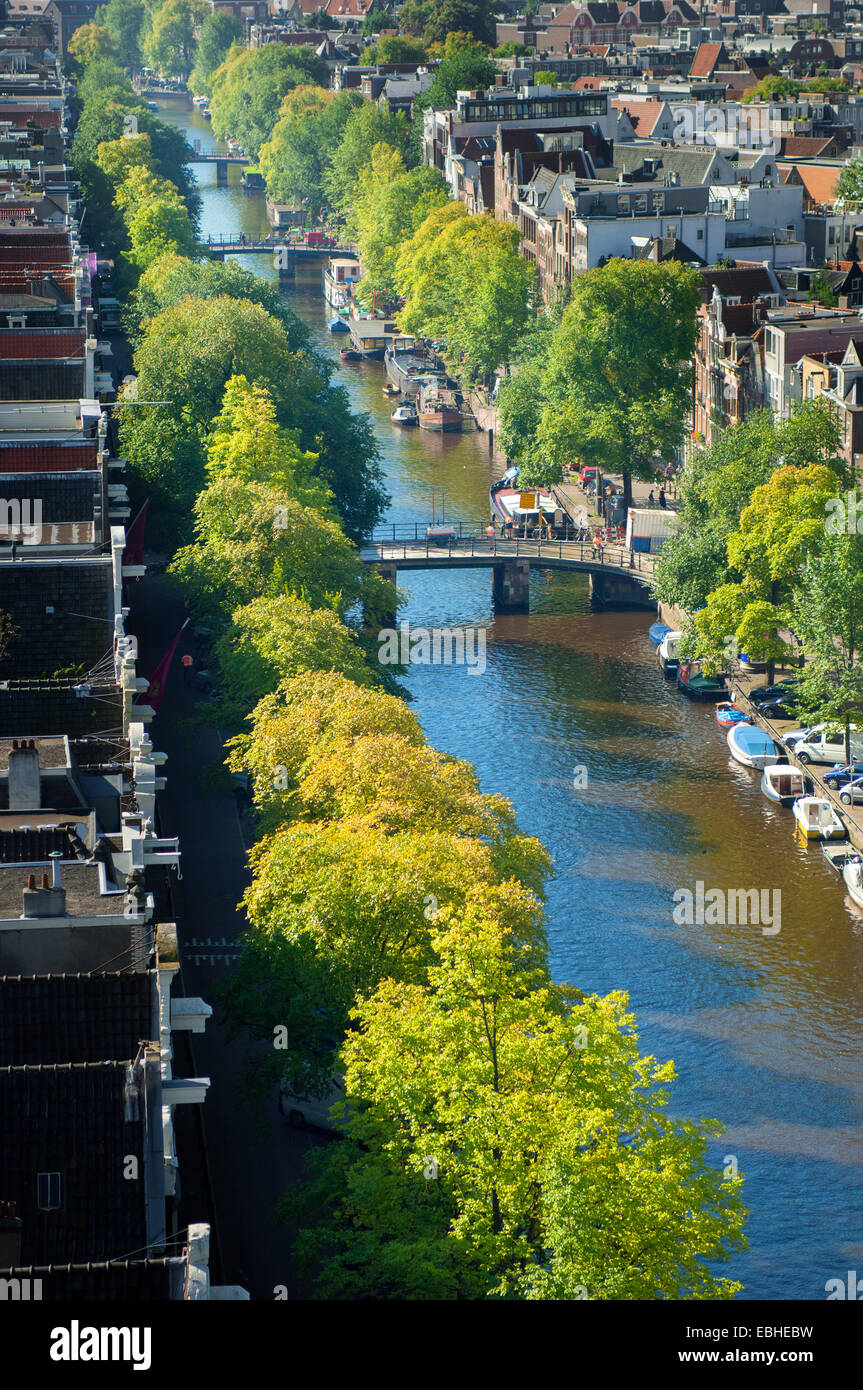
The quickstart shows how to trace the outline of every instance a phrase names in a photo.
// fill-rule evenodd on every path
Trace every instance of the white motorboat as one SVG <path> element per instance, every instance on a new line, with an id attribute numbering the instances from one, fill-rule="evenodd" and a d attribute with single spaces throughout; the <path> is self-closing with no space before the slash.
<path id="1" fill-rule="evenodd" d="M 798 798 L 804 798 L 807 790 L 805 776 L 798 768 L 786 763 L 777 763 L 763 768 L 761 787 L 763 794 L 770 800 L 784 807 L 793 806 Z"/>
<path id="2" fill-rule="evenodd" d="M 418 413 L 416 407 L 413 403 L 407 402 L 399 405 L 391 414 L 391 422 L 406 426 L 414 426 L 418 425 L 419 421 Z"/>
<path id="3" fill-rule="evenodd" d="M 678 647 L 683 634 L 679 631 L 671 630 L 664 635 L 657 648 L 657 656 L 658 662 L 664 674 L 670 677 L 676 674 L 679 666 Z"/>
<path id="4" fill-rule="evenodd" d="M 729 728 L 727 736 L 728 747 L 735 760 L 748 767 L 761 769 L 780 763 L 780 756 L 772 739 L 757 726 L 746 723 L 738 723 Z"/>
<path id="5" fill-rule="evenodd" d="M 858 906 L 863 907 L 863 860 L 857 855 L 846 860 L 842 872 L 843 880 L 850 896 Z"/>
<path id="6" fill-rule="evenodd" d="M 792 812 L 802 834 L 809 839 L 831 840 L 844 838 L 846 833 L 843 821 L 826 798 L 810 795 L 804 795 L 795 800 L 792 806 Z"/>

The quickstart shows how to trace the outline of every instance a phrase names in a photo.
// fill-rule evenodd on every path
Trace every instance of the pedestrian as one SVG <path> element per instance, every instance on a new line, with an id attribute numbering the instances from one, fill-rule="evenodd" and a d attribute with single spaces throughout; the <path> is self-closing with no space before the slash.
<path id="1" fill-rule="evenodd" d="M 194 660 L 190 653 L 185 653 L 182 658 L 182 663 L 184 675 L 184 683 L 188 685 L 191 682 L 194 664 Z"/>
<path id="2" fill-rule="evenodd" d="M 655 499 L 652 487 L 648 495 L 647 504 L 650 508 L 655 506 Z"/>
<path id="3" fill-rule="evenodd" d="M 664 487 L 661 487 L 659 493 L 659 505 L 661 509 L 666 509 L 666 497 Z"/>

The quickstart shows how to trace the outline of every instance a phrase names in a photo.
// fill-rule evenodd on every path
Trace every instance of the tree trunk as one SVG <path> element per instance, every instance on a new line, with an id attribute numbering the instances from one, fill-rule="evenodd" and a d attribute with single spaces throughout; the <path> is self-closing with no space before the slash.
<path id="1" fill-rule="evenodd" d="M 630 470 L 622 469 L 623 489 L 623 521 L 625 526 L 628 517 L 628 513 L 632 505 L 632 476 Z"/>

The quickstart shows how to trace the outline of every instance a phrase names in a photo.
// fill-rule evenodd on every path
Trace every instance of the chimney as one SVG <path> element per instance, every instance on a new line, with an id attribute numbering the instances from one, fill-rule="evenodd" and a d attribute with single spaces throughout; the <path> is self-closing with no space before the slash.
<path id="1" fill-rule="evenodd" d="M 35 887 L 35 874 L 28 875 L 27 884 L 23 891 L 23 907 L 22 918 L 29 919 L 66 916 L 66 891 L 61 885 L 60 864 L 61 852 L 56 851 L 51 854 L 51 881 L 47 873 L 42 874 L 40 887 Z"/>
<path id="2" fill-rule="evenodd" d="M 0 1201 L 0 1268 L 14 1268 L 19 1264 L 20 1258 L 21 1236 L 23 1223 L 17 1215 L 17 1203 Z"/>
<path id="3" fill-rule="evenodd" d="M 39 754 L 32 738 L 29 742 L 14 740 L 9 754 L 8 765 L 9 806 L 10 811 L 26 811 L 41 809 Z"/>

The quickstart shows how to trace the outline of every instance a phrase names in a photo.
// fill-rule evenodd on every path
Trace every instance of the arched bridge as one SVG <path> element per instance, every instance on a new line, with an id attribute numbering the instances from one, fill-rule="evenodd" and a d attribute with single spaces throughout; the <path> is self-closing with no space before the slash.
<path id="1" fill-rule="evenodd" d="M 446 570 L 466 568 L 489 568 L 493 573 L 495 605 L 504 611 L 528 611 L 530 568 L 557 569 L 590 574 L 592 596 L 600 604 L 654 609 L 656 605 L 647 586 L 657 557 L 631 550 L 619 543 L 599 545 L 588 539 L 508 539 L 468 533 L 457 523 L 449 536 L 426 537 L 426 526 L 414 526 L 412 535 L 398 536 L 397 531 L 411 529 L 394 527 L 392 535 L 376 534 L 359 549 L 362 561 L 375 565 L 386 578 L 396 581 L 399 570 Z"/>

